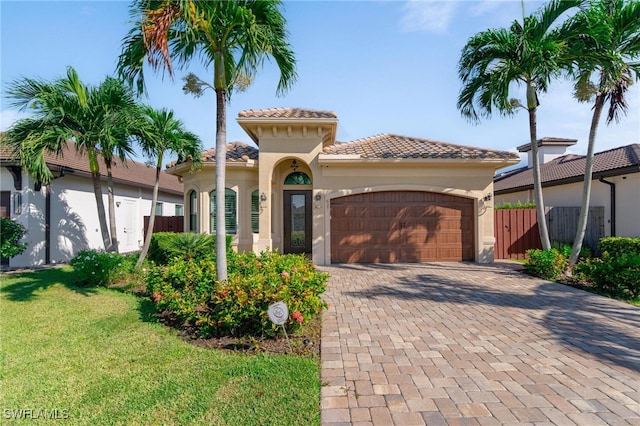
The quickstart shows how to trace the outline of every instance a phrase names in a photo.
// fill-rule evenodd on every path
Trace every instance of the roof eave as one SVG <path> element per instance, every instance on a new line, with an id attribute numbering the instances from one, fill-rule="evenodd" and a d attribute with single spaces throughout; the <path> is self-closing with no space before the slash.
<path id="1" fill-rule="evenodd" d="M 640 166 L 635 165 L 622 168 L 607 170 L 599 172 L 594 172 L 592 175 L 592 180 L 597 180 L 601 178 L 619 176 L 631 173 L 640 173 Z M 579 175 L 555 180 L 542 182 L 542 188 L 557 186 L 574 183 L 583 182 L 584 180 L 583 175 Z M 494 190 L 496 195 L 506 194 L 533 189 L 533 184 L 529 184 L 520 186 Z"/>
<path id="2" fill-rule="evenodd" d="M 328 125 L 330 128 L 329 140 L 335 141 L 338 122 L 338 118 L 285 118 L 263 117 L 239 117 L 235 119 L 243 129 L 258 146 L 259 144 L 259 136 L 253 128 L 257 129 L 258 126 L 270 125 L 297 126 L 324 126 Z"/>
<path id="3" fill-rule="evenodd" d="M 165 170 L 166 173 L 180 177 L 192 172 L 191 167 L 191 161 L 182 163 L 169 167 Z M 248 169 L 258 168 L 258 160 L 249 159 L 245 161 L 227 161 L 226 164 L 227 169 L 231 168 L 234 169 L 250 168 Z M 215 168 L 215 161 L 210 161 L 204 160 L 202 164 L 202 168 Z"/>
<path id="4" fill-rule="evenodd" d="M 50 168 L 63 171 L 65 175 L 81 176 L 84 177 L 91 178 L 92 176 L 91 172 L 56 164 L 51 164 Z M 123 184 L 140 188 L 153 190 L 155 185 L 120 178 L 118 177 L 113 177 L 113 182 L 116 183 Z M 159 191 L 164 193 L 179 194 L 179 195 L 183 194 L 183 190 L 177 190 L 169 188 L 160 184 Z M 107 181 L 107 175 L 101 173 L 100 180 L 103 181 Z"/>
<path id="5" fill-rule="evenodd" d="M 318 159 L 319 165 L 327 165 L 331 164 L 338 165 L 342 164 L 346 165 L 367 164 L 395 164 L 399 163 L 408 164 L 455 164 L 459 165 L 463 164 L 484 165 L 491 166 L 497 169 L 520 163 L 520 159 L 469 158 L 466 159 L 460 158 L 375 158 L 363 157 L 358 154 L 347 154 L 343 155 L 337 154 L 319 154 Z"/>

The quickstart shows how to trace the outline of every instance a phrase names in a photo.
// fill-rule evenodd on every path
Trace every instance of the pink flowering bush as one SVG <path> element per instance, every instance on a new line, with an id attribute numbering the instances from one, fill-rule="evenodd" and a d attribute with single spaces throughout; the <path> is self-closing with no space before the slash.
<path id="1" fill-rule="evenodd" d="M 215 259 L 174 259 L 167 265 L 153 268 L 147 275 L 147 289 L 158 311 L 169 315 L 181 324 L 195 328 L 198 334 L 204 337 L 239 336 L 271 336 L 279 331 L 269 320 L 267 312 L 269 304 L 282 300 L 288 307 L 291 316 L 285 325 L 291 332 L 327 307 L 321 296 L 325 291 L 328 274 L 317 271 L 315 266 L 306 257 L 298 255 L 283 255 L 273 252 L 265 252 L 258 256 L 252 253 L 229 253 L 228 264 L 228 281 L 216 282 Z"/>

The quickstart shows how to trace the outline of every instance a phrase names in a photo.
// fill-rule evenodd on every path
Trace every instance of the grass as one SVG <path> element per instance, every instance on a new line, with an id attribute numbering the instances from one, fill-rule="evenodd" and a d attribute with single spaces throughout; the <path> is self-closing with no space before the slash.
<path id="1" fill-rule="evenodd" d="M 0 334 L 0 414 L 5 420 L 18 410 L 33 410 L 28 416 L 43 415 L 68 417 L 65 424 L 81 425 L 110 424 L 116 425 L 177 424 L 256 425 L 296 425 L 319 424 L 320 377 L 318 360 L 291 356 L 262 354 L 251 356 L 202 348 L 188 343 L 154 320 L 150 303 L 133 295 L 107 289 L 83 289 L 70 285 L 73 270 L 66 268 L 0 276 L 0 315 L 2 319 Z"/>

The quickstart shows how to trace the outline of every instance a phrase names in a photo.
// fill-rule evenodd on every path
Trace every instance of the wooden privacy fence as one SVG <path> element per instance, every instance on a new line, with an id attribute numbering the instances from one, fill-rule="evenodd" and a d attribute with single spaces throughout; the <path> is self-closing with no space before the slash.
<path id="1" fill-rule="evenodd" d="M 497 259 L 525 259 L 526 250 L 536 248 L 541 248 L 536 210 L 532 208 L 523 208 L 521 209 L 499 209 L 494 211 L 494 226 L 496 241 L 494 251 L 494 257 Z"/>
<path id="2" fill-rule="evenodd" d="M 172 232 L 179 233 L 183 232 L 184 228 L 184 216 L 156 216 L 154 222 L 154 227 L 152 233 L 163 232 Z M 150 216 L 144 216 L 144 226 L 145 240 L 148 227 Z"/>
<path id="3" fill-rule="evenodd" d="M 528 249 L 541 248 L 536 210 L 532 208 L 527 209 L 499 209 L 494 211 L 494 225 L 496 241 L 494 255 L 496 259 L 524 259 Z M 572 244 L 577 230 L 580 207 L 545 207 L 545 214 L 550 238 L 552 242 Z M 593 253 L 597 253 L 598 242 L 604 235 L 604 207 L 598 206 L 589 208 L 589 215 L 585 237 L 583 243 L 583 247 L 589 247 Z"/>

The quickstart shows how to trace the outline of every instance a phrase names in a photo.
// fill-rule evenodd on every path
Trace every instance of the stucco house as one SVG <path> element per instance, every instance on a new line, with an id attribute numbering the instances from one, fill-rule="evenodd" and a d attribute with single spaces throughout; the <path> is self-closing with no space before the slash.
<path id="1" fill-rule="evenodd" d="M 85 156 L 77 153 L 73 146 L 67 146 L 60 157 L 47 154 L 46 160 L 55 177 L 48 192 L 34 181 L 20 167 L 7 147 L 0 144 L 0 215 L 15 219 L 29 230 L 25 238 L 29 246 L 24 253 L 9 260 L 3 259 L 4 266 L 17 267 L 28 267 L 45 264 L 67 262 L 81 249 L 104 249 L 99 226 L 96 204 L 88 161 Z M 129 160 L 124 164 L 117 162 L 113 169 L 117 232 L 121 253 L 139 250 L 144 239 L 143 218 L 150 214 L 152 190 L 155 179 L 155 167 L 149 167 L 142 163 Z M 176 177 L 162 172 L 160 182 L 159 205 L 155 211 L 159 216 L 183 215 L 183 186 Z M 106 210 L 108 210 L 106 176 L 102 176 L 102 192 Z"/>
<path id="2" fill-rule="evenodd" d="M 237 121 L 258 148 L 242 143 L 228 144 L 226 156 L 226 231 L 233 235 L 233 248 L 242 251 L 260 251 L 274 249 L 284 253 L 307 253 L 318 265 L 359 262 L 493 261 L 493 177 L 497 169 L 516 164 L 519 160 L 517 154 L 390 134 L 382 134 L 346 143 L 336 143 L 337 115 L 333 112 L 291 108 L 240 111 Z M 215 149 L 203 153 L 203 166 L 200 172 L 190 173 L 190 163 L 170 164 L 166 172 L 179 176 L 185 184 L 185 230 L 203 233 L 215 233 Z"/>
<path id="3" fill-rule="evenodd" d="M 636 237 L 640 236 L 640 144 L 631 144 L 594 154 L 594 162 L 590 206 L 595 207 L 604 206 L 605 236 L 621 236 Z M 545 206 L 568 207 L 579 207 L 581 202 L 586 156 L 565 153 L 566 149 L 576 143 L 576 139 L 550 138 L 539 139 L 539 156 L 543 194 Z M 534 201 L 533 186 L 532 159 L 530 144 L 519 146 L 518 151 L 528 153 L 528 165 L 497 175 L 494 184 L 495 200 L 496 204 Z"/>

